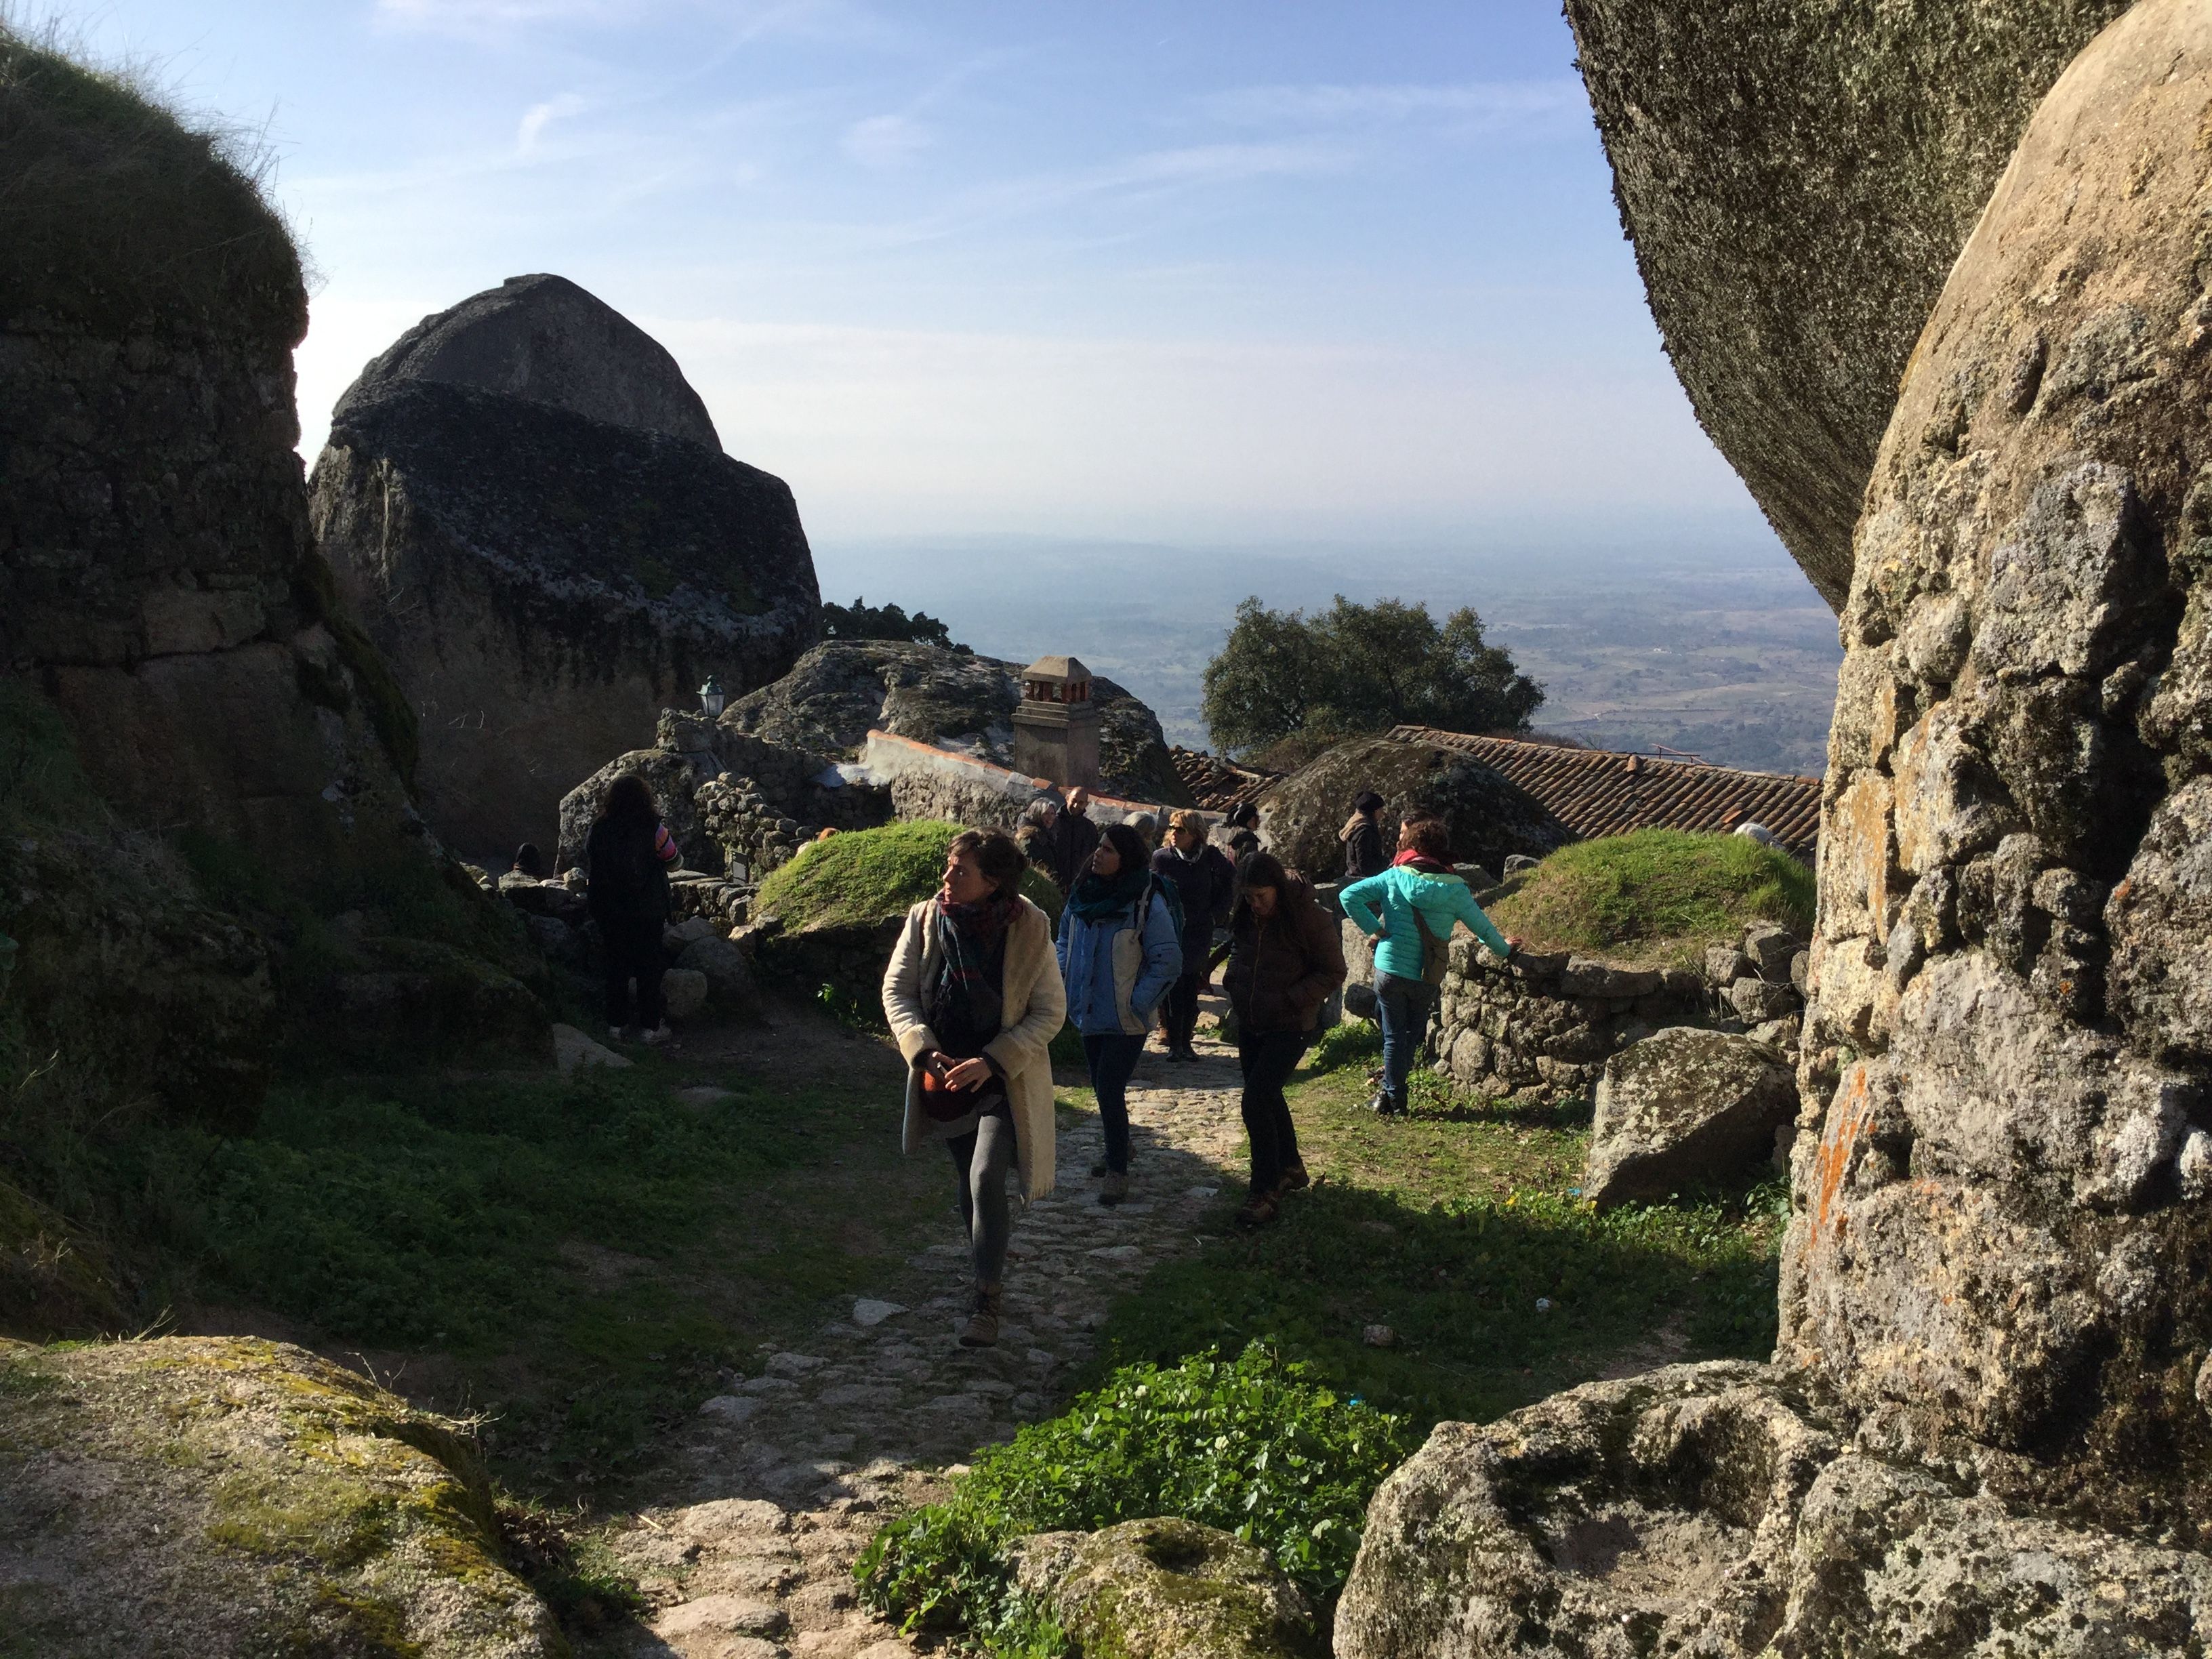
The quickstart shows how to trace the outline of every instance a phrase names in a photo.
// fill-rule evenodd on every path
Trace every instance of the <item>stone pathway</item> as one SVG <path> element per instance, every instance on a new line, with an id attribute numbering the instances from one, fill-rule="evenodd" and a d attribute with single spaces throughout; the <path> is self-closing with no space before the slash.
<path id="1" fill-rule="evenodd" d="M 1112 1209 L 1097 1205 L 1090 1168 L 1102 1156 L 1103 1133 L 1095 1114 L 1060 1132 L 1055 1195 L 1015 1214 L 1000 1342 L 994 1350 L 963 1350 L 954 1336 L 968 1310 L 971 1281 L 945 1165 L 947 1209 L 940 1235 L 921 1244 L 899 1283 L 879 1286 L 799 1351 L 764 1355 L 758 1371 L 706 1403 L 675 1454 L 679 1504 L 641 1511 L 612 1543 L 659 1610 L 632 1653 L 698 1659 L 887 1659 L 917 1650 L 857 1605 L 850 1567 L 884 1514 L 931 1498 L 972 1452 L 1061 1408 L 1068 1371 L 1090 1354 L 1109 1304 L 1155 1264 L 1192 1248 L 1195 1219 L 1222 1185 L 1242 1183 L 1243 1139 L 1233 1051 L 1201 1042 L 1199 1065 L 1172 1065 L 1149 1049 L 1130 1094 L 1133 1146 L 1130 1201 Z"/>

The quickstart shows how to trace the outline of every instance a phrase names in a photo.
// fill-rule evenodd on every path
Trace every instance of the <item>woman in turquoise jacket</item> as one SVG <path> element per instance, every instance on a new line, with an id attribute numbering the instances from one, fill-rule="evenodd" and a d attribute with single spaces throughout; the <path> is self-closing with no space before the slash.
<path id="1" fill-rule="evenodd" d="M 1401 828 L 1399 854 L 1389 869 L 1343 888 L 1339 896 L 1343 912 L 1376 944 L 1376 997 L 1383 1035 L 1383 1084 L 1372 1105 L 1378 1113 L 1393 1115 L 1406 1111 L 1407 1078 L 1427 1020 L 1432 993 L 1423 975 L 1424 942 L 1418 915 L 1437 941 L 1449 941 L 1455 925 L 1463 923 L 1496 954 L 1507 957 L 1518 943 L 1502 935 L 1475 902 L 1463 878 L 1450 872 L 1448 828 L 1438 817 L 1410 817 Z"/>
<path id="2" fill-rule="evenodd" d="M 1063 911 L 1056 944 L 1070 1019 L 1081 1035 L 1104 1132 L 1106 1158 L 1094 1174 L 1104 1176 L 1099 1202 L 1117 1205 L 1126 1197 L 1131 1142 L 1125 1092 L 1161 1003 L 1182 970 L 1180 927 L 1172 901 L 1149 869 L 1149 850 L 1129 825 L 1107 825 Z"/>

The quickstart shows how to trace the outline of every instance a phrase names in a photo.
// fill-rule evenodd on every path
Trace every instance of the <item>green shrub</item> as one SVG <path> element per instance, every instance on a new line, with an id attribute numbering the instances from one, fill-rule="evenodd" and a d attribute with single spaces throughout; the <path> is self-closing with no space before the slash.
<path id="1" fill-rule="evenodd" d="M 1018 1537 L 1047 1530 L 1094 1530 L 1127 1520 L 1172 1515 L 1230 1531 L 1269 1552 L 1282 1570 L 1323 1607 L 1340 1592 L 1357 1550 L 1366 1506 L 1378 1484 L 1413 1449 L 1402 1420 L 1317 1386 L 1304 1368 L 1255 1343 L 1232 1362 L 1208 1353 L 1166 1370 L 1149 1364 L 1126 1366 L 1055 1419 L 1024 1427 L 1012 1443 L 985 1451 L 948 1500 L 902 1516 L 879 1530 L 855 1568 L 865 1601 L 908 1630 L 961 1625 L 1003 1652 L 1011 1636 L 1029 1637 L 1035 1616 L 1012 1594 L 1004 1547 Z"/>
<path id="2" fill-rule="evenodd" d="M 794 859 L 770 873 L 762 885 L 756 908 L 780 917 L 788 929 L 860 926 L 891 920 L 936 891 L 942 878 L 947 849 L 963 827 L 942 821 L 918 821 L 842 834 L 804 847 Z M 1033 868 L 1024 875 L 1021 892 L 1050 917 L 1057 918 L 1060 899 L 1055 884 Z"/>
<path id="3" fill-rule="evenodd" d="M 1707 943 L 1734 940 L 1747 922 L 1769 920 L 1805 934 L 1813 925 L 1814 872 L 1788 855 L 1743 836 L 1651 829 L 1570 844 L 1512 883 L 1508 896 L 1486 907 L 1501 930 L 1545 947 L 1601 951 L 1669 965 L 1695 960 Z"/>

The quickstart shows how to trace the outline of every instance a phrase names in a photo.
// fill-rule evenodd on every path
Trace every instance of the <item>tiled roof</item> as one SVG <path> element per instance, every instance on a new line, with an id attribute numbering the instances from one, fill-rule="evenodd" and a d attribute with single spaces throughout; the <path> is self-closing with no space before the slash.
<path id="1" fill-rule="evenodd" d="M 1204 811 L 1222 811 L 1251 797 L 1276 775 L 1236 767 L 1206 751 L 1189 750 L 1178 745 L 1171 749 L 1171 761 L 1177 775 Z"/>
<path id="2" fill-rule="evenodd" d="M 1696 831 L 1720 831 L 1747 817 L 1765 826 L 1796 856 L 1809 859 L 1818 836 L 1821 781 L 1812 777 L 1753 772 L 1643 755 L 1574 748 L 1534 740 L 1459 733 L 1415 726 L 1399 726 L 1389 733 L 1393 740 L 1432 745 L 1468 754 L 1502 774 L 1585 840 L 1653 826 Z M 1724 823 L 1731 811 L 1742 817 Z"/>

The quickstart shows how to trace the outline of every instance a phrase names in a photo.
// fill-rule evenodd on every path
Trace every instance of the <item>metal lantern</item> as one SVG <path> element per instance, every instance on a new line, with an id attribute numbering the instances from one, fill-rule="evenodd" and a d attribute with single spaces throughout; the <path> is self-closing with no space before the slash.
<path id="1" fill-rule="evenodd" d="M 698 690 L 702 709 L 708 719 L 718 719 L 726 707 L 727 697 L 717 678 L 712 675 Z"/>

